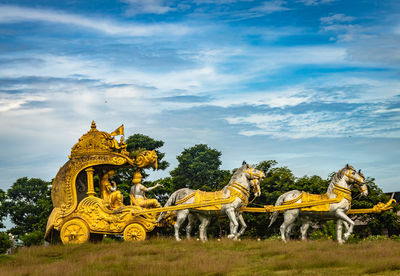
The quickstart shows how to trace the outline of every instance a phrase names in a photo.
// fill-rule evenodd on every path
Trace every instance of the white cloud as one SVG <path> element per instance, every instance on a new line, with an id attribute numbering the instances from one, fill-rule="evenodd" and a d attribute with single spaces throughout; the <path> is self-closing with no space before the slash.
<path id="1" fill-rule="evenodd" d="M 7 5 L 0 5 L 0 23 L 10 23 L 32 21 L 38 21 L 61 24 L 73 25 L 98 31 L 109 35 L 136 36 L 171 35 L 184 35 L 192 31 L 189 27 L 177 24 L 130 24 L 122 23 L 98 17 L 97 18 L 93 17 L 92 18 L 73 14 L 46 9 L 36 9 Z"/>
<path id="2" fill-rule="evenodd" d="M 250 11 L 253 11 L 261 13 L 266 14 L 277 12 L 290 10 L 290 8 L 286 7 L 286 1 L 279 0 L 275 0 L 273 1 L 269 1 L 265 2 L 261 5 L 250 9 Z"/>
<path id="3" fill-rule="evenodd" d="M 221 107 L 243 106 L 241 105 L 256 106 L 260 106 L 264 105 L 273 108 L 283 108 L 289 106 L 295 106 L 305 102 L 309 101 L 310 97 L 304 90 L 302 87 L 294 87 L 287 90 L 274 91 L 256 92 L 251 92 L 240 94 L 235 95 L 230 97 L 224 96 L 217 97 L 208 104 Z"/>
<path id="4" fill-rule="evenodd" d="M 6 93 L 0 93 L 0 113 L 4 112 L 8 112 L 12 110 L 19 109 L 25 104 L 33 101 L 38 102 L 44 101 L 46 98 L 40 95 L 20 94 L 15 95 L 11 95 Z"/>
<path id="5" fill-rule="evenodd" d="M 349 16 L 347 16 L 343 14 L 333 14 L 335 15 L 320 18 L 321 23 L 325 24 L 329 24 L 346 22 L 350 22 L 355 20 L 355 17 Z"/>
<path id="6" fill-rule="evenodd" d="M 130 5 L 129 9 L 127 10 L 127 14 L 129 15 L 144 14 L 164 14 L 168 12 L 176 10 L 176 8 L 173 8 L 169 6 L 165 5 L 163 0 L 122 0 L 122 2 L 124 2 Z"/>
<path id="7" fill-rule="evenodd" d="M 366 121 L 361 119 L 354 119 L 353 114 L 360 112 L 368 112 L 361 108 L 351 112 L 339 113 L 332 111 L 319 112 L 311 111 L 299 114 L 286 113 L 282 114 L 253 114 L 248 116 L 238 117 L 227 117 L 226 119 L 229 124 L 236 125 L 242 125 L 243 129 L 238 133 L 245 136 L 264 135 L 274 138 L 291 139 L 301 139 L 317 137 L 330 137 L 328 138 L 355 136 L 360 137 L 388 137 L 396 138 L 400 137 L 400 131 L 389 121 L 384 124 L 380 124 L 366 125 Z M 399 115 L 392 121 L 398 121 L 400 117 Z"/>

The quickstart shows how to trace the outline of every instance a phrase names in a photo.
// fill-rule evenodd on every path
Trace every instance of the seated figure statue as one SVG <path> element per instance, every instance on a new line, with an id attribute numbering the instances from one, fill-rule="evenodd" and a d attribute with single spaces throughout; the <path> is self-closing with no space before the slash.
<path id="1" fill-rule="evenodd" d="M 100 190 L 101 198 L 108 204 L 111 209 L 118 209 L 123 207 L 123 196 L 121 192 L 117 190 L 116 183 L 113 181 L 110 182 L 110 178 L 115 175 L 115 170 L 111 170 L 105 173 L 104 173 L 100 180 Z"/>
<path id="2" fill-rule="evenodd" d="M 161 207 L 160 203 L 155 199 L 147 199 L 145 195 L 145 191 L 150 191 L 158 187 L 162 186 L 163 185 L 158 183 L 154 186 L 148 188 L 141 184 L 142 178 L 142 174 L 138 171 L 136 171 L 132 180 L 133 184 L 131 188 L 130 193 L 131 205 L 135 205 L 139 206 L 143 208 L 157 208 Z"/>

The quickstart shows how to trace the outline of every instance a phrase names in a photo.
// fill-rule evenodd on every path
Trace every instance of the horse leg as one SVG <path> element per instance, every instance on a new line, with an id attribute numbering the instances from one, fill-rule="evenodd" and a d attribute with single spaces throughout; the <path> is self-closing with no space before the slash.
<path id="1" fill-rule="evenodd" d="M 310 226 L 311 222 L 309 219 L 302 219 L 302 224 L 300 229 L 301 233 L 301 240 L 306 241 L 307 239 L 307 232 Z"/>
<path id="2" fill-rule="evenodd" d="M 238 238 L 244 233 L 246 228 L 247 228 L 247 226 L 241 213 L 238 215 L 238 219 L 241 226 L 240 230 L 237 236 Z"/>
<path id="3" fill-rule="evenodd" d="M 297 210 L 290 210 L 284 212 L 284 221 L 280 227 L 281 237 L 284 242 L 285 242 L 290 239 L 290 233 L 294 225 L 294 223 L 299 213 L 299 211 Z"/>
<path id="4" fill-rule="evenodd" d="M 186 236 L 189 241 L 191 238 L 191 232 L 193 225 L 194 219 L 194 215 L 189 212 L 188 217 L 188 223 L 186 227 Z"/>
<path id="5" fill-rule="evenodd" d="M 199 229 L 200 235 L 200 240 L 203 242 L 207 241 L 207 227 L 210 222 L 210 218 L 206 216 L 199 215 L 200 223 Z"/>
<path id="6" fill-rule="evenodd" d="M 286 236 L 286 241 L 290 241 L 290 234 L 295 224 L 294 222 L 292 223 L 291 224 L 287 226 L 285 234 Z"/>
<path id="7" fill-rule="evenodd" d="M 177 217 L 176 219 L 176 223 L 174 225 L 175 233 L 175 237 L 177 241 L 179 241 L 181 240 L 179 236 L 179 230 L 181 225 L 185 220 L 189 213 L 189 210 L 187 209 L 183 209 L 185 210 L 180 210 L 176 212 Z"/>
<path id="8" fill-rule="evenodd" d="M 349 225 L 349 226 L 346 232 L 343 236 L 344 241 L 347 241 L 348 237 L 349 238 L 353 231 L 354 225 L 355 223 L 341 210 L 337 210 L 336 212 L 336 216 L 340 219 L 341 219 L 346 223 Z"/>
<path id="9" fill-rule="evenodd" d="M 344 226 L 347 232 L 347 230 L 348 230 L 350 226 L 347 222 L 343 221 L 342 221 Z"/>
<path id="10" fill-rule="evenodd" d="M 343 221 L 342 219 L 338 219 L 337 222 L 336 230 L 337 232 L 337 239 L 338 243 L 343 244 L 342 235 Z"/>
<path id="11" fill-rule="evenodd" d="M 226 213 L 227 215 L 230 220 L 230 233 L 228 236 L 229 239 L 232 239 L 237 240 L 237 231 L 239 224 L 237 220 L 235 212 L 233 208 L 230 208 L 226 210 Z"/>

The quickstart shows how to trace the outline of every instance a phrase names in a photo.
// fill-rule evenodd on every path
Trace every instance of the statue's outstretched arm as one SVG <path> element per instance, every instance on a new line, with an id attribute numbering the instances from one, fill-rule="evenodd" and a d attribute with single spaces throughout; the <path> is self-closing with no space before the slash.
<path id="1" fill-rule="evenodd" d="M 157 183 L 157 184 L 151 187 L 147 188 L 143 186 L 143 190 L 147 192 L 148 191 L 150 191 L 163 185 L 159 183 Z"/>

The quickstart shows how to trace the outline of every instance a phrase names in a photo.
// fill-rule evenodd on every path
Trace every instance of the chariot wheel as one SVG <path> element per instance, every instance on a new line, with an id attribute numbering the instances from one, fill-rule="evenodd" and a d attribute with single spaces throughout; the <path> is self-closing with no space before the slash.
<path id="1" fill-rule="evenodd" d="M 61 229 L 60 236 L 63 243 L 64 244 L 79 244 L 87 242 L 89 240 L 90 234 L 89 228 L 85 222 L 83 220 L 79 219 L 71 219 L 64 224 Z"/>
<path id="2" fill-rule="evenodd" d="M 123 235 L 125 241 L 142 241 L 146 239 L 146 232 L 142 225 L 136 223 L 132 223 L 125 228 Z"/>

